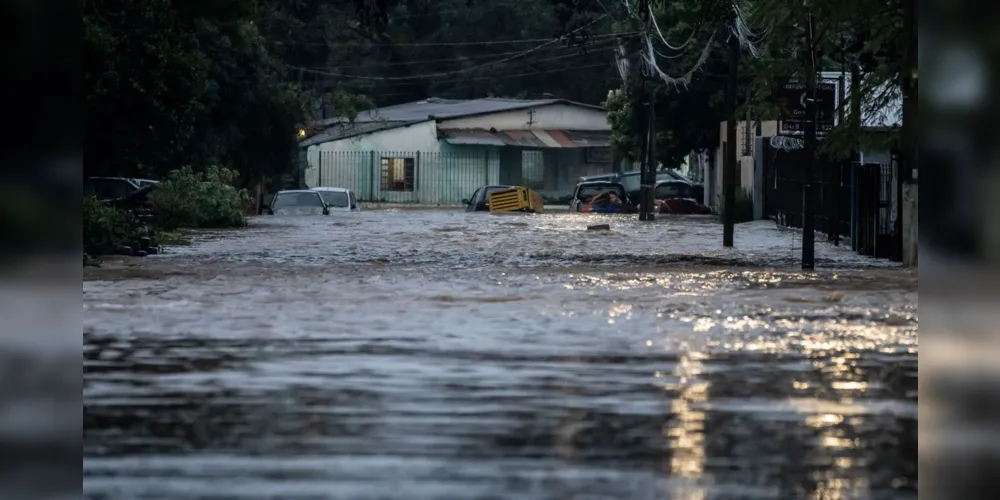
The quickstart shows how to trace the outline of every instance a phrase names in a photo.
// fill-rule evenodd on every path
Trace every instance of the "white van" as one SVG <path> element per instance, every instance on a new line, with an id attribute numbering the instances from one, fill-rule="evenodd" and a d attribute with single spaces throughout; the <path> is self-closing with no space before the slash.
<path id="1" fill-rule="evenodd" d="M 318 192 L 327 206 L 330 212 L 339 212 L 358 211 L 359 209 L 355 194 L 350 189 L 335 187 L 315 187 L 310 190 Z"/>

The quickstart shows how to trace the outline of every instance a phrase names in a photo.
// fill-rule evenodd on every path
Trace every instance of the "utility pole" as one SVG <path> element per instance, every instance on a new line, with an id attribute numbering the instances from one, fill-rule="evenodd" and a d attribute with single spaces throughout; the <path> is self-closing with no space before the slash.
<path id="1" fill-rule="evenodd" d="M 815 54 L 813 45 L 814 31 L 814 24 L 813 17 L 810 13 L 808 22 L 807 35 L 807 49 L 805 54 L 808 59 L 807 64 L 806 88 L 807 96 L 804 147 L 806 155 L 803 190 L 803 213 L 802 270 L 814 270 L 814 253 L 815 237 L 813 201 L 813 181 L 815 165 L 817 104 L 816 99 L 816 79 Z"/>
<path id="2" fill-rule="evenodd" d="M 723 247 L 732 247 L 734 243 L 735 203 L 735 188 L 737 168 L 736 128 L 737 114 L 738 71 L 740 43 L 736 35 L 730 32 L 729 41 L 729 70 L 727 90 L 726 94 L 728 115 L 726 131 L 726 141 L 724 154 L 723 177 L 723 223 L 724 227 L 723 240 Z"/>
<path id="3" fill-rule="evenodd" d="M 643 186 L 643 205 L 645 213 L 645 220 L 650 221 L 655 220 L 654 205 L 654 188 L 656 180 L 657 159 L 655 141 L 656 141 L 655 124 L 655 106 L 653 93 L 651 86 L 647 93 L 648 101 L 648 105 L 647 116 L 648 122 L 646 131 L 648 135 L 647 143 L 646 180 Z"/>
<path id="4" fill-rule="evenodd" d="M 644 111 L 641 119 L 644 119 L 643 130 L 642 148 L 640 153 L 642 158 L 640 174 L 639 220 L 644 221 L 652 220 L 649 202 L 650 197 L 648 186 L 650 182 L 649 176 L 651 157 L 650 150 L 654 137 L 652 133 L 652 104 L 649 89 L 648 75 L 646 71 L 641 71 L 640 76 L 642 80 L 642 89 L 640 97 L 640 105 Z M 643 30 L 647 31 L 650 25 L 649 16 L 649 0 L 643 0 L 642 4 L 643 20 Z"/>
<path id="5" fill-rule="evenodd" d="M 647 82 L 640 69 L 638 72 L 641 79 L 638 85 L 633 84 L 633 89 L 638 88 L 637 95 L 634 96 L 634 107 L 636 130 L 637 136 L 640 142 L 637 158 L 640 164 L 640 186 L 644 185 L 644 180 L 646 176 L 646 167 L 648 160 L 647 150 L 648 146 L 648 127 L 649 123 L 646 113 L 645 98 L 646 94 Z M 644 208 L 644 198 L 640 198 L 639 220 L 646 220 Z M 640 67 L 638 61 L 634 66 Z M 639 191 L 643 195 L 644 191 Z"/>

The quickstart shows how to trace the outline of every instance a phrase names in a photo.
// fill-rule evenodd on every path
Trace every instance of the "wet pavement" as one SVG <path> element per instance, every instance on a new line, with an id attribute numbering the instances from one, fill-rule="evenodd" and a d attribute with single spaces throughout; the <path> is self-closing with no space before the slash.
<path id="1" fill-rule="evenodd" d="M 798 272 L 800 235 L 764 222 L 737 225 L 735 249 L 721 248 L 721 226 L 708 217 L 675 217 L 644 224 L 627 217 L 569 214 L 518 216 L 399 210 L 297 218 L 257 217 L 249 230 L 200 234 L 193 245 L 142 259 L 111 260 L 84 275 L 84 493 L 87 498 L 266 498 L 545 499 L 916 498 L 917 350 L 916 274 L 819 242 L 816 273 Z M 586 231 L 586 225 L 611 221 L 611 232 Z"/>

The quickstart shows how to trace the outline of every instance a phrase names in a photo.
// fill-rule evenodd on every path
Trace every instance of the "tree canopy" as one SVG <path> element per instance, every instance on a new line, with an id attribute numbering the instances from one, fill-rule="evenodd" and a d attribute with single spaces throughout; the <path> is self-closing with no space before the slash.
<path id="1" fill-rule="evenodd" d="M 863 70 L 868 106 L 877 107 L 901 87 L 890 85 L 904 74 L 901 0 L 775 0 L 649 1 L 650 22 L 644 19 L 643 4 L 635 0 L 351 0 L 83 0 L 86 106 L 85 173 L 162 176 L 166 171 L 188 165 L 198 170 L 214 163 L 236 169 L 249 180 L 291 171 L 297 131 L 319 117 L 350 116 L 368 105 L 389 105 L 433 96 L 449 98 L 504 97 L 557 97 L 592 103 L 606 102 L 614 131 L 614 143 L 626 157 L 634 156 L 637 142 L 632 111 L 638 77 L 623 80 L 615 54 L 622 53 L 633 63 L 628 72 L 637 70 L 638 53 L 646 53 L 657 65 L 649 65 L 657 120 L 656 150 L 659 160 L 669 166 L 678 165 L 689 151 L 718 145 L 719 123 L 727 117 L 723 104 L 727 66 L 725 43 L 737 12 L 748 29 L 745 41 L 757 54 L 741 58 L 740 94 L 753 116 L 766 119 L 775 116 L 773 88 L 783 79 L 801 72 L 802 27 L 809 12 L 818 20 L 817 48 L 829 66 L 845 58 Z"/>

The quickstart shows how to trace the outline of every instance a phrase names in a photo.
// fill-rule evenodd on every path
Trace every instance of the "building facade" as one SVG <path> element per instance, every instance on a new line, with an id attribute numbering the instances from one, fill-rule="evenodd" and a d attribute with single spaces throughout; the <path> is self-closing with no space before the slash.
<path id="1" fill-rule="evenodd" d="M 431 99 L 371 110 L 351 120 L 325 120 L 299 144 L 305 157 L 303 187 L 336 185 L 353 189 L 362 200 L 449 205 L 458 203 L 483 185 L 498 184 L 527 185 L 552 200 L 568 195 L 580 176 L 611 171 L 610 128 L 604 108 L 558 99 L 528 100 L 497 99 L 453 100 Z"/>

